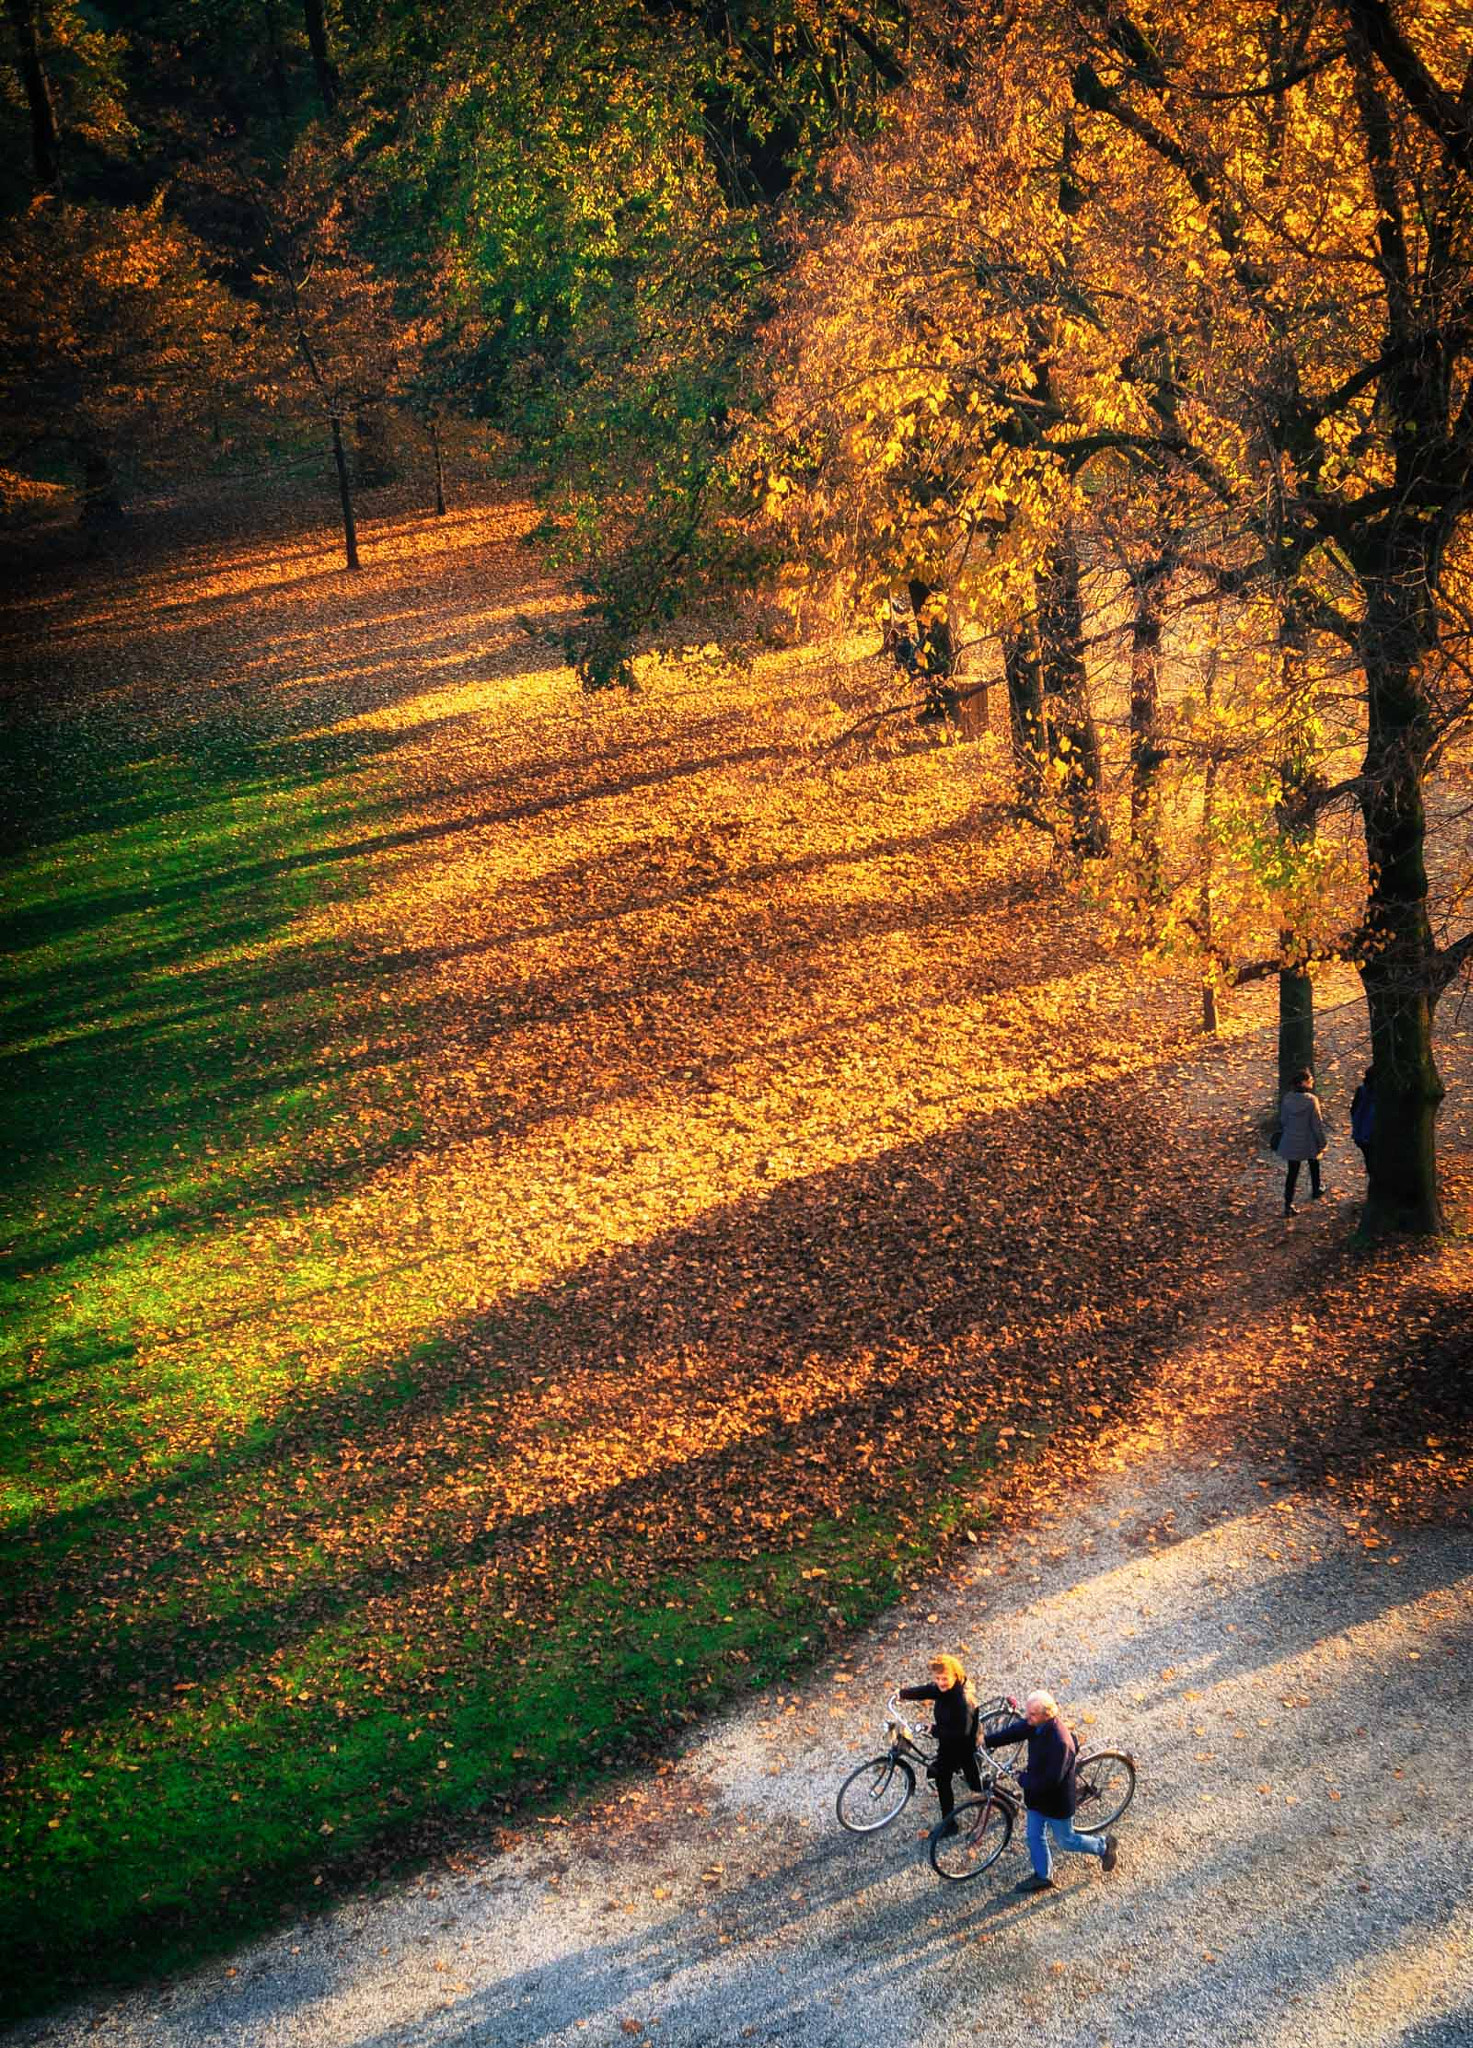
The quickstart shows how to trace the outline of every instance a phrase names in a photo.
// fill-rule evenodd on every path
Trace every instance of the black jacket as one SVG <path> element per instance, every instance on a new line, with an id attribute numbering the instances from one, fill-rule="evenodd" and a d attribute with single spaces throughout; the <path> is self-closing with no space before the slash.
<path id="1" fill-rule="evenodd" d="M 902 1700 L 929 1700 L 935 1702 L 934 1730 L 939 1746 L 945 1750 L 968 1752 L 975 1748 L 978 1728 L 978 1710 L 967 1702 L 964 1686 L 954 1684 L 944 1690 L 934 1684 L 899 1689 L 899 1696 Z"/>
<path id="2" fill-rule="evenodd" d="M 986 1748 L 1002 1747 L 1026 1739 L 1028 1746 L 1028 1765 L 1017 1774 L 1023 1786 L 1026 1806 L 1047 1818 L 1071 1819 L 1077 1808 L 1076 1764 L 1079 1745 L 1057 1716 L 1034 1727 L 1021 1717 L 992 1730 L 983 1738 Z"/>

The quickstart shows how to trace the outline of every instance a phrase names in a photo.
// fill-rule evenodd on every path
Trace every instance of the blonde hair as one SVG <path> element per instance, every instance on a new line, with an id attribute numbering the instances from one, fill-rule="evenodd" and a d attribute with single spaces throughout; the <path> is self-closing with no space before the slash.
<path id="1" fill-rule="evenodd" d="M 1058 1714 L 1058 1705 L 1053 1695 L 1045 1690 L 1037 1690 L 1029 1694 L 1025 1702 L 1025 1709 L 1036 1706 L 1042 1709 L 1047 1718 L 1056 1718 Z"/>
<path id="2" fill-rule="evenodd" d="M 969 1707 L 975 1708 L 978 1703 L 974 1689 L 963 1666 L 953 1654 L 942 1652 L 931 1656 L 930 1667 L 933 1671 L 944 1672 L 952 1685 L 959 1686 Z"/>

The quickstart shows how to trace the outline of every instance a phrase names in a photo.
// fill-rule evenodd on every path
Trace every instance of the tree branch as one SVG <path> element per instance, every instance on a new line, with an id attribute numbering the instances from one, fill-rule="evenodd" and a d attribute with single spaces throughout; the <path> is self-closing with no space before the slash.
<path id="1" fill-rule="evenodd" d="M 1210 103 L 1237 102 L 1258 98 L 1277 96 L 1304 82 L 1344 56 L 1344 47 L 1338 44 L 1313 58 L 1305 60 L 1291 70 L 1257 86 L 1218 90 L 1175 85 L 1173 89 L 1183 97 Z"/>
<path id="2" fill-rule="evenodd" d="M 1267 979 L 1283 970 L 1285 963 L 1280 956 L 1273 957 L 1240 964 L 1227 978 L 1228 987 L 1239 987 L 1253 982 Z"/>
<path id="3" fill-rule="evenodd" d="M 1335 784 L 1318 787 L 1311 786 L 1300 791 L 1293 801 L 1283 806 L 1286 818 L 1292 829 L 1307 824 L 1322 811 L 1346 797 L 1360 797 L 1365 786 L 1365 777 L 1358 773 Z"/>
<path id="4" fill-rule="evenodd" d="M 1473 930 L 1451 945 L 1440 949 L 1434 955 L 1432 970 L 1434 1000 L 1442 995 L 1466 964 L 1473 960 Z"/>
<path id="5" fill-rule="evenodd" d="M 856 44 L 881 79 L 888 85 L 897 86 L 907 82 L 909 74 L 904 65 L 891 53 L 878 44 L 856 20 L 842 13 L 838 18 L 838 24 L 842 33 Z"/>
<path id="6" fill-rule="evenodd" d="M 1466 175 L 1473 175 L 1473 122 L 1462 108 L 1434 79 L 1393 21 L 1384 0 L 1345 0 L 1346 12 L 1367 45 L 1402 92 L 1410 108 L 1429 131 L 1441 141 L 1450 158 Z"/>
<path id="7" fill-rule="evenodd" d="M 916 699 L 884 707 L 869 714 L 825 743 L 824 751 L 831 751 L 850 739 L 858 737 L 874 730 L 887 719 L 924 710 L 930 702 L 929 695 Z M 997 683 L 995 676 L 965 689 L 946 686 L 958 704 L 990 690 Z"/>

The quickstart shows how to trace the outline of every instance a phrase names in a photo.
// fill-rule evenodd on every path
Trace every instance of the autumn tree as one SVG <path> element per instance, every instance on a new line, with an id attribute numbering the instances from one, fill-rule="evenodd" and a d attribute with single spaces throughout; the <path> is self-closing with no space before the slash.
<path id="1" fill-rule="evenodd" d="M 1158 546 L 1133 555 L 1132 846 L 1143 842 L 1161 763 L 1157 611 L 1178 575 L 1268 627 L 1274 681 L 1244 739 L 1261 750 L 1262 875 L 1300 908 L 1280 920 L 1276 964 L 1286 971 L 1286 1047 L 1306 964 L 1328 940 L 1297 879 L 1316 874 L 1315 825 L 1350 798 L 1361 809 L 1367 900 L 1335 942 L 1362 965 L 1383 1107 L 1369 1190 L 1371 1219 L 1437 1227 L 1431 1012 L 1473 947 L 1473 935 L 1439 942 L 1431 924 L 1425 857 L 1425 781 L 1467 699 L 1453 685 L 1467 633 L 1455 594 L 1473 470 L 1467 125 L 1470 29 L 1451 7 L 1409 25 L 1383 7 L 1317 1 L 1168 20 L 1095 0 L 1077 11 L 1038 0 L 989 31 L 988 94 L 961 99 L 945 75 L 912 96 L 895 131 L 848 176 L 849 218 L 815 250 L 773 340 L 780 397 L 753 431 L 768 460 L 769 505 L 852 591 L 905 570 L 950 585 L 955 605 L 1000 636 L 1025 777 L 1070 791 L 1070 770 L 1044 755 L 1043 663 L 1027 656 L 1028 621 L 1062 621 L 1066 645 L 1080 618 L 1070 553 L 1133 492 L 1159 495 Z M 1352 671 L 1361 689 L 1358 770 L 1327 775 L 1317 728 L 1327 696 L 1314 681 Z M 1092 742 L 1068 726 L 1074 663 L 1064 662 L 1060 743 L 1087 760 Z"/>
<path id="2" fill-rule="evenodd" d="M 332 51 L 323 0 L 303 0 L 303 14 L 317 88 L 324 108 L 329 114 L 336 110 L 341 94 L 341 78 Z"/>
<path id="3" fill-rule="evenodd" d="M 239 306 L 206 272 L 205 253 L 186 229 L 167 220 L 160 205 L 122 210 L 47 199 L 35 203 L 0 250 L 0 375 L 7 456 L 20 464 L 60 455 L 82 472 L 84 525 L 99 533 L 121 518 L 120 469 L 149 455 L 171 462 L 202 433 L 234 368 L 245 319 Z"/>
<path id="4" fill-rule="evenodd" d="M 99 182 L 122 162 L 134 136 L 126 105 L 126 39 L 101 25 L 93 13 L 73 0 L 6 0 L 0 16 L 0 210 L 19 213 L 37 191 L 66 192 L 73 197 L 97 197 Z"/>
<path id="5" fill-rule="evenodd" d="M 1087 141 L 1127 176 L 1157 179 L 1234 315 L 1204 338 L 1220 357 L 1214 370 L 1201 347 L 1184 369 L 1174 436 L 1181 455 L 1199 464 L 1278 574 L 1293 583 L 1301 615 L 1352 654 L 1364 685 L 1364 752 L 1356 772 L 1303 798 L 1305 815 L 1349 796 L 1359 805 L 1369 877 L 1364 913 L 1350 940 L 1366 990 L 1380 1108 L 1369 1173 L 1371 1220 L 1428 1230 L 1440 1227 L 1433 1126 L 1442 1091 L 1431 1044 L 1434 1006 L 1473 949 L 1473 933 L 1440 942 L 1430 920 L 1425 785 L 1458 704 L 1444 690 L 1465 628 L 1449 600 L 1454 561 L 1473 501 L 1473 407 L 1469 398 L 1473 253 L 1473 178 L 1466 107 L 1473 89 L 1473 28 L 1459 8 L 1429 6 L 1414 19 L 1367 0 L 1316 0 L 1292 10 L 1251 6 L 1171 25 L 1091 0 L 1073 87 Z M 1237 369 L 1234 404 L 1210 402 L 1226 352 Z"/>
<path id="6" fill-rule="evenodd" d="M 889 133 L 874 147 L 851 150 L 831 173 L 843 210 L 837 221 L 819 221 L 765 336 L 772 364 L 770 394 L 750 418 L 745 455 L 765 480 L 765 513 L 796 574 L 829 583 L 841 610 L 869 613 L 892 585 L 920 579 L 962 640 L 992 637 L 1000 648 L 1022 807 L 1083 856 L 1102 855 L 1109 841 L 1100 735 L 1086 653 L 1083 534 L 1091 522 L 1089 465 L 1102 446 L 1081 428 L 1094 414 L 1093 372 L 1076 343 L 1080 322 L 1071 198 L 1063 171 L 1070 113 L 1066 92 L 1045 101 L 1016 90 L 975 103 L 959 101 L 956 65 L 944 55 L 895 109 Z M 1066 446 L 1065 425 L 1082 437 Z"/>
<path id="7" fill-rule="evenodd" d="M 58 189 L 61 177 L 60 140 L 50 83 L 42 56 L 35 0 L 6 0 L 5 17 L 9 29 L 14 66 L 25 100 L 29 123 L 32 160 L 36 185 L 42 189 Z"/>
<path id="8" fill-rule="evenodd" d="M 360 566 L 353 478 L 347 436 L 351 423 L 367 409 L 393 399 L 401 388 L 410 329 L 395 313 L 391 287 L 355 249 L 332 158 L 306 148 L 298 155 L 293 176 L 275 191 L 256 184 L 250 194 L 260 226 L 261 263 L 256 282 L 263 323 L 273 342 L 272 388 L 288 408 L 320 423 L 330 446 L 338 490 L 346 568 L 356 571 Z"/>

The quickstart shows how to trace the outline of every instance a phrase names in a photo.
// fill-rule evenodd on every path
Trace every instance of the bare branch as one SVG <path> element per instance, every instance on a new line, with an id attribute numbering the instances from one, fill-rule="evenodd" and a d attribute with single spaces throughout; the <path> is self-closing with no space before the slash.
<path id="1" fill-rule="evenodd" d="M 1467 963 L 1473 960 L 1473 930 L 1453 944 L 1438 950 L 1434 957 L 1432 973 L 1434 1000 L 1441 996 Z"/>
<path id="2" fill-rule="evenodd" d="M 1466 175 L 1473 175 L 1473 122 L 1466 111 L 1436 82 L 1393 21 L 1384 0 L 1345 0 L 1346 12 L 1367 45 L 1402 92 L 1409 107 L 1429 131 L 1441 141 L 1450 158 Z"/>

